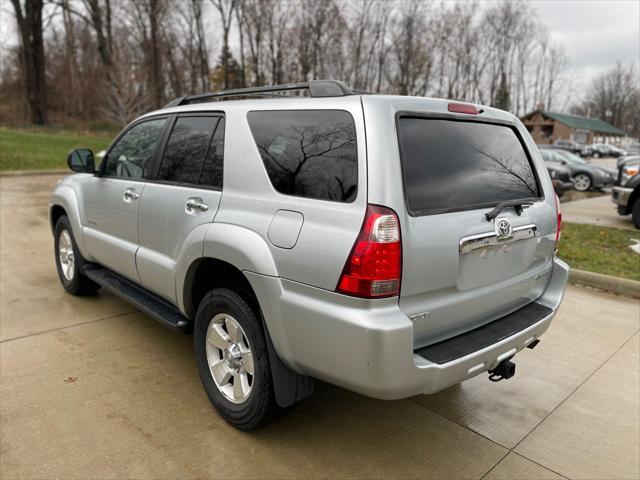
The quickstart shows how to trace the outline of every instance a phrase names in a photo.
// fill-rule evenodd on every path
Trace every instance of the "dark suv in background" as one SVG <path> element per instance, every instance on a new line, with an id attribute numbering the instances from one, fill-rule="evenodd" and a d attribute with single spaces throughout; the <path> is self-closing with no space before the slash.
<path id="1" fill-rule="evenodd" d="M 640 229 L 640 156 L 635 156 L 620 165 L 618 177 L 612 192 L 612 201 L 617 204 L 618 214 L 625 215 L 631 214 L 635 227 Z"/>

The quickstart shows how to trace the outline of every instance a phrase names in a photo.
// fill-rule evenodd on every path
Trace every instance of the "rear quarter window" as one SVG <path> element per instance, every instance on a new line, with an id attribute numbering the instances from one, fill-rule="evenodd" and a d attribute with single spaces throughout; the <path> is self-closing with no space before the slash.
<path id="1" fill-rule="evenodd" d="M 509 126 L 486 123 L 414 117 L 398 117 L 398 132 L 407 206 L 411 215 L 423 215 L 496 206 L 501 201 L 535 199 L 540 196 L 538 182 L 528 156 L 516 132 Z"/>
<path id="2" fill-rule="evenodd" d="M 316 110 L 312 111 L 254 111 L 248 113 L 249 126 L 272 185 L 279 192 L 283 194 L 316 199 L 343 202 L 353 202 L 357 193 L 358 164 L 355 125 L 352 117 L 348 112 L 329 110 Z"/>

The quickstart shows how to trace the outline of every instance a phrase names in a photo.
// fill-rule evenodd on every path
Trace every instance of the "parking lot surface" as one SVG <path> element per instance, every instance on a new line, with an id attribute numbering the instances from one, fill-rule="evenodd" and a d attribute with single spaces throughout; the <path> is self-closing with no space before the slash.
<path id="1" fill-rule="evenodd" d="M 242 433 L 225 424 L 211 407 L 201 387 L 192 354 L 191 337 L 171 332 L 108 293 L 79 299 L 65 294 L 57 281 L 46 209 L 49 193 L 58 176 L 0 177 L 0 475 L 1 479 L 38 478 L 99 479 L 122 478 L 564 478 L 640 478 L 640 358 L 640 303 L 632 300 L 570 286 L 560 312 L 539 346 L 516 356 L 517 375 L 509 381 L 490 383 L 485 374 L 435 395 L 390 402 L 375 401 L 317 381 L 315 393 L 277 423 L 252 433 Z"/>
<path id="2" fill-rule="evenodd" d="M 562 210 L 563 220 L 568 222 L 627 229 L 636 230 L 632 221 L 631 215 L 622 216 L 617 213 L 616 205 L 612 202 L 610 193 L 607 194 L 568 202 L 563 202 L 561 206 Z"/>

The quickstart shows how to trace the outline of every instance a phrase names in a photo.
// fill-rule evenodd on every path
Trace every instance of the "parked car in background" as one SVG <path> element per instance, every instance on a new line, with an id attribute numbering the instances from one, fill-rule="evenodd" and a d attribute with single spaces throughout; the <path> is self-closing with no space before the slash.
<path id="1" fill-rule="evenodd" d="M 566 167 L 560 164 L 554 164 L 550 162 L 545 163 L 555 191 L 558 197 L 562 197 L 566 191 L 572 190 L 574 187 L 573 181 L 571 179 L 571 171 Z"/>
<path id="2" fill-rule="evenodd" d="M 606 178 L 605 186 L 612 186 L 616 179 L 618 174 L 617 168 L 613 168 L 602 165 L 595 165 L 588 162 L 584 160 L 576 155 L 566 151 L 560 151 L 560 150 L 556 152 L 565 159 L 571 162 L 578 164 L 585 164 L 595 168 L 605 174 Z"/>
<path id="3" fill-rule="evenodd" d="M 627 154 L 625 150 L 615 146 L 609 145 L 609 156 L 620 158 Z"/>
<path id="4" fill-rule="evenodd" d="M 592 144 L 591 146 L 592 150 L 592 154 L 590 155 L 594 158 L 598 158 L 600 157 L 609 156 L 610 151 L 609 146 L 605 144 Z"/>
<path id="5" fill-rule="evenodd" d="M 617 206 L 618 214 L 625 215 L 631 214 L 635 227 L 640 229 L 640 155 L 629 159 L 620 166 L 618 178 L 612 192 L 612 200 Z"/>
<path id="6" fill-rule="evenodd" d="M 594 189 L 604 188 L 612 185 L 615 181 L 615 177 L 608 174 L 601 170 L 601 168 L 590 164 L 579 157 L 568 152 L 561 150 L 546 148 L 541 148 L 540 152 L 544 161 L 565 166 L 570 170 L 575 189 L 582 192 Z"/>
<path id="7" fill-rule="evenodd" d="M 579 154 L 582 156 L 590 156 L 592 152 L 591 148 L 589 146 L 581 144 L 571 140 L 558 139 L 551 147 L 568 151 Z"/>
<path id="8" fill-rule="evenodd" d="M 622 156 L 626 153 L 625 150 L 619 148 L 612 145 L 604 144 L 591 144 L 592 152 L 591 157 L 596 158 L 608 156 L 613 157 L 618 157 Z"/>
<path id="9" fill-rule="evenodd" d="M 627 154 L 636 155 L 640 155 L 640 143 L 632 143 L 627 149 Z"/>

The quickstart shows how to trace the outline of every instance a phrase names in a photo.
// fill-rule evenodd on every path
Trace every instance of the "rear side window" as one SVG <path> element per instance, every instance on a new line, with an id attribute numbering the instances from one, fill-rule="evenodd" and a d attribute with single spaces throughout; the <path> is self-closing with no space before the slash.
<path id="1" fill-rule="evenodd" d="M 539 197 L 538 185 L 527 155 L 517 135 L 510 127 L 484 123 L 422 118 L 401 117 L 398 121 L 399 137 L 407 206 L 412 215 L 421 215 L 495 206 L 499 202 L 510 200 L 531 199 Z"/>
<path id="2" fill-rule="evenodd" d="M 318 111 L 257 111 L 248 113 L 248 121 L 255 141 L 273 187 L 280 193 L 309 198 L 342 202 L 351 202 L 356 198 L 357 188 L 358 167 L 355 124 L 349 113 L 342 111 L 316 110 Z"/>
<path id="3" fill-rule="evenodd" d="M 206 158 L 211 159 L 212 155 L 214 159 L 217 146 L 212 144 L 212 138 L 220 117 L 210 116 L 202 117 L 179 117 L 176 121 L 169 138 L 163 155 L 158 174 L 158 180 L 187 184 L 200 184 Z M 208 152 L 214 149 L 214 154 Z"/>

